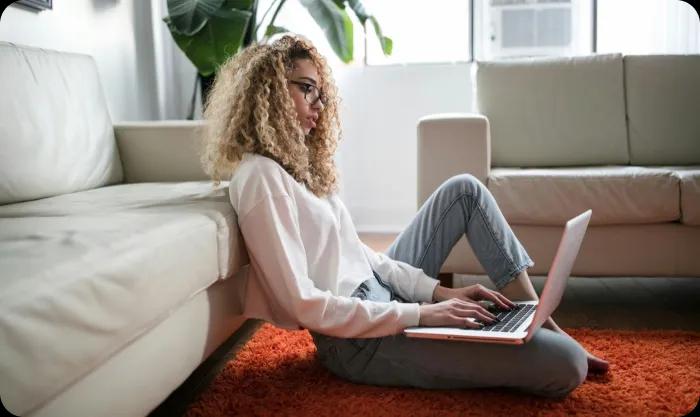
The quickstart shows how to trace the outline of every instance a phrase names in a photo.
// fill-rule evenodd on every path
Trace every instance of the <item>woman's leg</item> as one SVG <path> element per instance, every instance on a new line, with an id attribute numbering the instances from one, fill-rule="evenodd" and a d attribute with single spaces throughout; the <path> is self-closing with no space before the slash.
<path id="1" fill-rule="evenodd" d="M 502 214 L 489 190 L 473 176 L 468 174 L 461 174 L 448 179 L 429 197 L 410 224 L 387 249 L 386 253 L 390 258 L 402 261 L 422 269 L 428 275 L 436 279 L 445 260 L 458 240 L 465 235 L 478 259 L 495 286 L 500 290 L 510 282 L 522 271 L 534 264 L 515 236 Z"/>
<path id="2" fill-rule="evenodd" d="M 540 329 L 526 345 L 515 346 L 453 341 L 420 339 L 410 339 L 402 334 L 380 338 L 344 339 L 311 332 L 318 351 L 319 360 L 329 371 L 344 379 L 359 383 L 387 386 L 403 386 L 440 389 L 507 387 L 545 396 L 560 397 L 567 394 L 582 382 L 586 374 L 586 364 L 585 353 L 574 340 L 546 329 Z M 389 302 L 397 299 L 397 295 L 377 277 L 362 284 L 351 296 L 377 302 Z"/>
<path id="3" fill-rule="evenodd" d="M 534 265 L 508 225 L 489 190 L 474 177 L 468 174 L 461 174 L 453 177 L 444 182 L 427 200 L 409 226 L 399 235 L 385 253 L 393 259 L 400 260 L 422 269 L 430 276 L 436 278 L 442 265 L 456 243 L 465 232 L 470 244 L 480 262 L 499 291 L 507 297 L 515 300 L 538 299 L 537 295 L 527 274 L 526 267 Z M 587 352 L 589 365 L 592 372 L 605 372 L 608 368 L 607 362 Z M 550 317 L 543 327 L 568 336 Z"/>
<path id="4" fill-rule="evenodd" d="M 523 345 L 510 345 L 427 339 L 408 338 L 402 334 L 374 339 L 340 339 L 324 345 L 329 370 L 341 378 L 358 383 L 385 386 L 414 387 L 428 389 L 508 388 L 548 397 L 565 397 L 586 379 L 587 367 L 585 352 L 573 339 L 541 327 L 529 342 Z"/>
<path id="5" fill-rule="evenodd" d="M 369 383 L 384 385 L 401 385 L 442 388 L 507 386 L 545 395 L 559 396 L 569 392 L 583 381 L 587 372 L 586 352 L 574 339 L 547 329 L 540 329 L 526 345 L 518 346 L 420 339 L 409 339 L 402 334 L 384 338 L 353 341 L 353 348 L 362 347 L 360 355 L 352 348 L 336 350 L 339 363 L 345 364 L 348 377 Z M 461 174 L 448 179 L 427 200 L 411 223 L 390 246 L 386 253 L 391 258 L 405 262 L 422 269 L 428 276 L 437 277 L 445 260 L 458 240 L 465 234 L 477 258 L 498 290 L 502 290 L 528 267 L 534 264 L 510 228 L 489 190 L 471 174 Z M 362 360 L 363 354 L 371 355 Z"/>

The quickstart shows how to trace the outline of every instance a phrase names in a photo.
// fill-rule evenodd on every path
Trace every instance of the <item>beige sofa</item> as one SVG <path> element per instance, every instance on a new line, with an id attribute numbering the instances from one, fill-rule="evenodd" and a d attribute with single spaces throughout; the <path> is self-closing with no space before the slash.
<path id="1" fill-rule="evenodd" d="M 426 116 L 418 122 L 418 207 L 446 179 L 462 173 L 470 173 L 486 184 L 497 200 L 505 216 L 535 262 L 532 273 L 544 275 L 548 271 L 566 220 L 590 208 L 593 212 L 590 227 L 572 273 L 578 276 L 700 276 L 700 55 L 624 56 L 620 54 L 598 54 L 578 57 L 528 58 L 477 63 L 471 74 L 476 96 L 474 114 L 442 114 Z M 485 273 L 463 237 L 444 263 L 441 273 L 480 274 Z"/>
<path id="2" fill-rule="evenodd" d="M 227 182 L 214 189 L 198 164 L 197 122 L 143 122 L 112 125 L 94 61 L 90 56 L 52 51 L 0 42 L 0 400 L 12 414 L 24 416 L 145 416 L 186 379 L 196 367 L 245 322 L 233 312 L 230 301 L 240 291 L 235 286 L 248 261 L 228 197 Z"/>

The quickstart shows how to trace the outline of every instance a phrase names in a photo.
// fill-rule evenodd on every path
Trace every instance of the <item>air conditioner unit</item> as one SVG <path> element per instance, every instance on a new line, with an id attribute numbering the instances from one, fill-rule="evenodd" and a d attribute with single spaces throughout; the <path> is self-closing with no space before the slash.
<path id="1" fill-rule="evenodd" d="M 566 55 L 573 49 L 572 6 L 571 0 L 489 0 L 486 13 L 489 24 L 489 32 L 485 43 L 492 58 L 514 57 L 521 56 Z"/>

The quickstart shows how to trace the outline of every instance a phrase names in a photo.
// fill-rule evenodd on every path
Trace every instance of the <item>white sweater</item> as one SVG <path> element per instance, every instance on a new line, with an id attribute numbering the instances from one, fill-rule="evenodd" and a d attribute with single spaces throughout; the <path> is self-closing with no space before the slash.
<path id="1" fill-rule="evenodd" d="M 421 269 L 374 251 L 360 240 L 348 211 L 336 194 L 320 199 L 298 182 L 273 160 L 258 154 L 246 153 L 232 176 L 229 186 L 230 201 L 238 217 L 238 222 L 250 260 L 247 274 L 237 278 L 244 281 L 238 284 L 242 291 L 239 301 L 241 312 L 246 317 L 266 320 L 280 327 L 291 329 L 306 328 L 323 334 L 340 337 L 378 337 L 400 333 L 404 328 L 419 325 L 419 302 L 430 302 L 434 289 L 439 281 L 425 274 Z M 396 300 L 386 303 L 363 300 L 349 295 L 363 282 L 373 276 L 372 269 L 402 297 L 415 303 L 401 303 Z"/>

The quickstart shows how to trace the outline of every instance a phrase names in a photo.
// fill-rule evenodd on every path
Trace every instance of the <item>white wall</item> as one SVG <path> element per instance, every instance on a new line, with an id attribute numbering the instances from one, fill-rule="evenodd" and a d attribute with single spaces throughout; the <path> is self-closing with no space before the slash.
<path id="1" fill-rule="evenodd" d="M 37 11 L 12 4 L 3 12 L 0 21 L 0 40 L 43 48 L 88 54 L 95 58 L 110 112 L 113 121 L 158 119 L 157 87 L 154 66 L 153 42 L 150 1 L 116 0 L 56 0 L 51 10 Z"/>
<path id="2" fill-rule="evenodd" d="M 471 112 L 472 106 L 470 71 L 471 64 L 465 63 L 450 64 L 423 64 L 361 67 L 355 66 L 336 70 L 336 78 L 342 99 L 341 114 L 344 130 L 339 152 L 341 172 L 342 198 L 349 210 L 358 229 L 362 231 L 399 231 L 407 226 L 417 211 L 416 203 L 417 181 L 416 129 L 419 118 L 429 114 L 448 112 Z"/>

